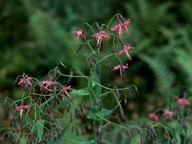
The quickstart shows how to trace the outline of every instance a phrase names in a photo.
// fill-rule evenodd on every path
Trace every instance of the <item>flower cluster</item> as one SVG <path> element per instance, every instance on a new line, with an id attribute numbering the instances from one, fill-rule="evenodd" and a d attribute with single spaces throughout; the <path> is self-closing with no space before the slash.
<path id="1" fill-rule="evenodd" d="M 179 105 L 178 109 L 180 110 L 183 106 L 189 106 L 190 104 L 185 98 L 181 98 L 177 97 L 177 102 L 178 100 Z"/>
<path id="2" fill-rule="evenodd" d="M 23 77 L 18 79 L 17 85 L 20 86 L 24 87 L 25 85 L 29 86 L 27 88 L 29 89 L 33 87 L 38 86 L 38 90 L 39 88 L 40 92 L 35 92 L 37 93 L 41 93 L 42 96 L 44 92 L 45 93 L 47 94 L 49 93 L 52 94 L 50 93 L 60 92 L 61 90 L 60 96 L 64 96 L 63 95 L 67 96 L 70 101 L 72 101 L 73 100 L 71 96 L 69 95 L 68 90 L 72 87 L 70 86 L 66 86 L 68 87 L 63 86 L 60 84 L 56 82 L 48 80 L 38 81 L 38 85 L 34 84 L 36 82 L 34 82 L 32 77 L 24 74 Z M 20 119 L 22 119 L 22 117 L 24 109 L 29 109 L 29 106 L 27 105 L 23 105 L 23 101 L 22 99 L 21 101 L 21 105 L 19 106 L 16 105 L 15 109 L 16 111 L 20 111 Z M 37 102 L 35 98 L 34 100 L 31 100 L 38 103 L 38 100 Z M 26 89 L 22 89 L 25 91 L 26 91 Z M 30 106 L 33 107 L 33 105 Z M 23 99 L 23 97 L 21 98 Z"/>
<path id="3" fill-rule="evenodd" d="M 118 55 L 125 53 L 128 58 L 128 60 L 132 60 L 131 56 L 129 54 L 128 50 L 135 48 L 133 46 L 124 44 L 122 40 L 123 36 L 123 29 L 127 34 L 128 32 L 128 26 L 130 23 L 131 22 L 129 18 L 126 22 L 124 19 L 121 15 L 117 15 L 116 17 L 118 22 L 118 24 L 114 26 L 109 30 L 113 31 L 117 31 L 117 36 L 116 34 L 112 34 L 109 32 L 103 30 L 103 27 L 99 27 L 97 24 L 99 30 L 100 31 L 96 33 L 93 31 L 94 33 L 92 35 L 93 38 L 96 38 L 97 42 L 96 43 L 96 47 L 100 47 L 102 45 L 103 39 L 108 39 L 112 36 L 108 35 L 111 34 L 113 36 L 118 38 L 122 46 L 122 48 L 118 53 Z M 125 75 L 125 73 L 124 69 L 127 69 L 128 67 L 128 65 L 127 62 L 125 66 L 121 63 L 119 64 L 113 68 L 114 71 L 119 70 L 121 78 Z M 80 35 L 81 37 L 82 35 L 83 41 L 88 40 L 86 39 L 85 30 L 83 29 L 78 30 L 80 31 L 72 31 L 73 34 L 76 34 L 76 40 L 79 39 Z"/>
<path id="4" fill-rule="evenodd" d="M 163 112 L 163 116 L 167 118 L 167 119 L 171 119 L 175 116 L 173 115 L 177 115 L 177 113 L 181 112 L 176 110 L 174 111 L 175 110 L 164 109 Z M 188 102 L 186 98 L 181 98 L 177 97 L 177 100 L 178 110 L 180 110 L 185 106 L 190 106 L 189 100 Z M 160 117 L 157 113 L 149 113 L 148 116 L 149 118 L 155 121 L 159 121 Z M 188 125 L 185 124 L 189 122 L 185 121 L 184 123 L 187 127 Z"/>
<path id="5" fill-rule="evenodd" d="M 44 90 L 44 92 L 48 92 L 48 89 L 55 85 L 56 83 L 52 81 L 46 80 L 45 81 L 41 81 L 40 84 L 40 90 Z"/>
<path id="6" fill-rule="evenodd" d="M 19 79 L 18 85 L 21 86 L 27 85 L 32 86 L 32 77 L 27 75 L 24 75 L 24 77 Z"/>
<path id="7" fill-rule="evenodd" d="M 23 135 L 27 136 L 27 138 L 32 138 L 27 143 L 49 143 L 52 139 L 56 140 L 65 136 L 65 132 L 70 128 L 79 135 L 77 127 L 80 126 L 83 133 L 87 129 L 93 131 L 93 133 L 97 131 L 98 143 L 101 143 L 101 129 L 103 134 L 106 126 L 110 124 L 116 127 L 119 127 L 129 132 L 132 143 L 134 142 L 137 127 L 126 127 L 127 120 L 126 113 L 123 111 L 126 109 L 128 96 L 127 91 L 130 91 L 131 87 L 119 88 L 115 84 L 103 85 L 101 78 L 100 80 L 102 66 L 105 64 L 106 66 L 114 71 L 119 71 L 122 79 L 125 75 L 125 70 L 129 68 L 128 61 L 133 60 L 128 51 L 135 48 L 129 44 L 124 43 L 123 32 L 127 33 L 129 32 L 128 27 L 131 22 L 129 18 L 126 22 L 121 15 L 117 14 L 116 16 L 117 20 L 117 24 L 109 29 L 110 24 L 99 26 L 97 23 L 98 30 L 93 29 L 93 27 L 86 23 L 86 25 L 78 31 L 74 31 L 71 33 L 76 35 L 76 40 L 82 39 L 83 43 L 81 43 L 80 48 L 81 48 L 86 44 L 89 49 L 86 54 L 86 64 L 91 67 L 90 69 L 89 76 L 85 75 L 80 71 L 71 72 L 68 74 L 61 73 L 59 66 L 66 68 L 64 64 L 60 63 L 54 70 L 49 72 L 50 76 L 54 71 L 54 76 L 47 80 L 40 80 L 24 74 L 16 79 L 17 86 L 22 87 L 23 95 L 17 101 L 9 100 L 12 102 L 11 107 L 14 112 L 10 125 L 11 129 L 10 133 L 14 133 L 16 128 L 17 136 L 17 144 Z M 176 107 L 171 106 L 165 109 L 161 109 L 160 111 L 152 112 L 148 114 L 150 121 L 154 122 L 160 121 L 162 117 L 170 121 L 176 118 L 186 131 L 190 124 L 188 121 L 192 121 L 186 115 L 184 107 L 188 107 L 192 104 L 185 98 L 179 98 L 178 96 L 175 102 Z M 144 143 L 143 137 L 146 136 L 146 142 L 152 143 L 157 136 L 154 127 L 159 126 L 159 122 L 152 127 L 143 125 L 141 128 L 138 128 L 141 135 L 141 143 Z M 82 78 L 87 80 L 88 84 L 81 89 L 77 90 L 71 89 L 71 78 Z M 106 105 L 102 105 L 104 99 L 111 99 L 111 95 L 115 96 L 116 104 L 113 110 L 106 108 Z M 111 36 L 113 39 L 112 52 L 107 56 L 105 52 L 102 48 L 104 42 L 110 41 Z M 112 112 L 116 112 L 119 108 L 119 117 L 115 116 L 125 122 L 123 126 L 115 121 L 111 121 Z M 86 122 L 84 118 L 87 118 L 93 121 L 98 120 L 96 125 L 94 124 L 93 129 L 87 127 Z M 110 67 L 109 58 L 113 55 L 118 62 L 113 68 Z M 118 52 L 115 52 L 115 41 L 117 38 L 121 45 Z M 124 53 L 127 60 L 124 65 L 120 58 Z M 60 84 L 64 77 L 68 77 L 67 84 Z M 86 26 L 90 27 L 92 31 L 86 34 L 85 30 Z M 169 136 L 168 130 L 166 127 L 166 133 L 165 137 Z M 78 125 L 79 122 L 85 122 L 82 126 L 82 124 Z M 110 127 L 107 128 L 106 132 L 110 131 Z M 136 86 L 134 86 L 136 92 L 138 91 Z M 75 120 L 80 118 L 81 121 Z M 91 39 L 87 39 L 90 35 Z M 20 102 L 19 107 L 17 104 Z M 104 28 L 106 26 L 106 31 Z M 19 139 L 18 134 L 20 134 Z"/>

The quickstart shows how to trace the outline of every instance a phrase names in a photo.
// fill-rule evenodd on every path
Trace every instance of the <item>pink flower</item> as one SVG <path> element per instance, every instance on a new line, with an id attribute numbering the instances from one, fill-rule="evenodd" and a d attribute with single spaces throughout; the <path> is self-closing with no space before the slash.
<path id="1" fill-rule="evenodd" d="M 66 87 L 64 87 L 61 94 L 65 94 L 71 101 L 72 99 L 72 98 L 68 93 L 67 91 L 72 87 L 70 86 Z"/>
<path id="2" fill-rule="evenodd" d="M 123 34 L 121 28 L 122 28 L 121 24 L 119 24 L 111 28 L 111 30 L 119 32 L 118 33 L 119 38 L 122 38 Z"/>
<path id="3" fill-rule="evenodd" d="M 32 77 L 31 77 L 27 75 L 26 76 L 24 80 L 24 78 L 20 78 L 18 84 L 19 86 L 23 86 L 26 82 L 29 86 L 32 86 L 32 82 L 30 81 L 32 81 Z"/>
<path id="4" fill-rule="evenodd" d="M 130 19 L 128 19 L 128 20 L 121 24 L 121 25 L 126 32 L 128 32 L 128 30 L 127 26 L 129 25 L 130 21 Z"/>
<path id="5" fill-rule="evenodd" d="M 174 112 L 169 110 L 164 110 L 163 115 L 164 115 L 168 118 L 172 118 L 174 114 Z"/>
<path id="6" fill-rule="evenodd" d="M 130 61 L 132 59 L 129 54 L 128 51 L 130 49 L 131 49 L 135 48 L 129 45 L 123 45 L 123 49 L 119 51 L 118 55 L 120 55 L 124 52 L 127 56 Z"/>
<path id="7" fill-rule="evenodd" d="M 74 31 L 71 33 L 76 34 L 76 40 L 78 40 L 81 35 L 84 41 L 85 39 L 86 41 L 86 37 L 85 34 L 84 34 L 82 29 L 78 31 Z"/>
<path id="8" fill-rule="evenodd" d="M 191 104 L 184 98 L 181 98 L 177 97 L 177 100 L 179 104 L 179 109 L 178 107 L 179 111 L 181 109 L 183 105 L 188 106 Z"/>
<path id="9" fill-rule="evenodd" d="M 129 19 L 123 23 L 119 23 L 119 24 L 111 28 L 111 30 L 119 32 L 118 33 L 119 38 L 122 38 L 123 37 L 122 28 L 127 32 L 128 32 L 128 28 L 127 27 L 130 22 L 130 19 Z"/>
<path id="10" fill-rule="evenodd" d="M 120 75 L 122 79 L 123 75 L 123 73 L 122 75 L 123 69 L 128 69 L 128 65 L 127 62 L 125 66 L 124 66 L 120 64 L 119 64 L 116 66 L 114 66 L 113 71 L 114 71 L 119 69 L 120 71 Z"/>
<path id="11" fill-rule="evenodd" d="M 178 102 L 180 105 L 184 105 L 189 106 L 190 104 L 185 98 L 181 98 L 177 97 L 178 101 Z"/>
<path id="12" fill-rule="evenodd" d="M 51 81 L 45 80 L 47 81 L 43 81 L 40 83 L 44 86 L 50 86 L 55 84 L 56 83 Z"/>
<path id="13" fill-rule="evenodd" d="M 189 126 L 189 122 L 187 121 L 185 121 L 185 126 L 188 127 Z"/>
<path id="14" fill-rule="evenodd" d="M 156 121 L 159 121 L 159 116 L 157 114 L 153 113 L 149 113 L 148 117 Z"/>
<path id="15" fill-rule="evenodd" d="M 17 104 L 15 110 L 18 111 L 19 109 L 20 113 L 20 119 L 22 119 L 23 110 L 26 109 L 28 109 L 30 107 L 26 105 L 22 106 L 17 106 Z"/>
<path id="16" fill-rule="evenodd" d="M 48 87 L 49 87 L 55 84 L 56 83 L 48 80 L 44 81 L 41 82 L 41 86 L 45 87 L 44 88 L 44 91 L 47 92 Z M 43 89 L 41 88 L 40 88 L 41 90 Z"/>
<path id="17" fill-rule="evenodd" d="M 111 37 L 107 34 L 106 33 L 105 31 L 100 31 L 99 33 L 95 33 L 95 34 L 91 36 L 97 38 L 97 45 L 96 43 L 97 47 L 101 42 L 103 37 L 105 38 L 109 38 Z"/>

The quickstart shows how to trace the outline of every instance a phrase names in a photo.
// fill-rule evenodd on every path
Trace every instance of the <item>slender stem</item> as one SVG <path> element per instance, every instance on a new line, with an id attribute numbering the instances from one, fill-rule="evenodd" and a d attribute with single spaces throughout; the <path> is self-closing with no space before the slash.
<path id="1" fill-rule="evenodd" d="M 101 59 L 97 61 L 97 64 L 110 57 L 114 55 L 114 53 L 112 53 L 108 55 Z"/>
<path id="2" fill-rule="evenodd" d="M 122 125 L 120 125 L 109 120 L 104 118 L 97 114 L 96 115 L 96 116 L 110 124 L 114 125 L 121 128 L 128 130 L 129 134 L 131 137 L 132 138 L 131 132 L 130 132 L 129 128 Z"/>
<path id="3" fill-rule="evenodd" d="M 81 78 L 90 79 L 90 77 L 81 75 L 79 76 L 80 75 L 77 76 L 73 75 L 61 74 L 61 76 L 73 78 Z"/>
<path id="4" fill-rule="evenodd" d="M 90 28 L 91 28 L 91 29 L 93 32 L 94 34 L 95 32 L 93 28 L 90 24 L 86 22 L 86 23 L 83 24 L 87 26 Z"/>
<path id="5" fill-rule="evenodd" d="M 121 104 L 115 92 L 114 91 L 113 89 L 113 93 L 116 99 L 117 103 L 118 104 L 120 108 L 122 108 Z"/>
<path id="6" fill-rule="evenodd" d="M 34 115 L 35 117 L 35 122 L 36 120 L 36 103 L 34 106 L 35 113 Z"/>
<path id="7" fill-rule="evenodd" d="M 95 52 L 90 43 L 90 39 L 88 42 L 87 40 L 87 44 L 90 49 L 91 49 L 92 53 L 96 53 Z"/>
<path id="8" fill-rule="evenodd" d="M 166 126 L 160 123 L 157 123 L 151 127 L 163 127 L 164 128 L 166 133 L 169 138 L 171 138 L 171 137 L 168 131 L 169 130 L 173 136 L 172 130 Z"/>
<path id="9" fill-rule="evenodd" d="M 61 74 L 61 76 L 73 78 L 80 78 L 91 79 L 91 77 L 82 75 L 77 75 L 75 76 L 73 75 Z M 93 82 L 99 86 L 107 90 L 113 91 L 113 89 L 105 86 L 97 82 L 92 80 L 92 82 Z M 130 89 L 130 87 L 134 87 L 132 86 L 136 87 L 134 84 L 130 86 L 125 88 L 119 88 L 119 90 L 123 90 Z"/>
<path id="10" fill-rule="evenodd" d="M 28 95 L 27 97 L 25 97 L 21 99 L 14 101 L 10 99 L 12 101 L 13 101 L 11 105 L 10 106 L 10 107 L 14 105 L 16 103 L 25 99 L 30 98 Z"/>
<path id="11" fill-rule="evenodd" d="M 115 14 L 110 20 L 108 24 L 107 25 L 107 29 L 111 23 L 116 16 L 121 14 Z"/>

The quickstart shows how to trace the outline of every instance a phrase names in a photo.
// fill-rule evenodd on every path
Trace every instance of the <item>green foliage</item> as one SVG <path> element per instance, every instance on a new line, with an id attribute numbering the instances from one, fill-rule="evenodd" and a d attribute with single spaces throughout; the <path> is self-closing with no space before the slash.
<path id="1" fill-rule="evenodd" d="M 155 88 L 157 88 L 159 93 L 165 98 L 165 102 L 167 102 L 170 95 L 174 94 L 175 93 L 174 90 L 175 89 L 174 86 L 175 75 L 171 71 L 164 61 L 162 59 L 149 57 L 141 54 L 140 56 L 139 54 L 139 58 L 145 62 L 152 70 L 156 78 L 155 82 L 156 82 Z"/>
<path id="2" fill-rule="evenodd" d="M 43 138 L 43 135 L 44 131 L 43 133 L 44 125 L 44 120 L 38 120 L 34 125 L 32 131 L 32 133 L 37 133 L 37 136 L 38 142 L 41 142 Z"/>
<path id="3" fill-rule="evenodd" d="M 187 14 L 183 15 L 183 11 L 187 12 L 190 6 L 186 4 L 188 2 L 186 1 L 181 2 L 182 8 L 175 4 L 171 0 L 161 3 L 150 2 L 142 0 L 135 1 L 131 1 L 126 3 L 125 8 L 127 14 L 133 23 L 137 25 L 133 25 L 130 30 L 134 35 L 130 38 L 130 42 L 135 43 L 135 50 L 133 53 L 137 58 L 137 54 L 139 59 L 145 63 L 138 61 L 137 68 L 145 72 L 148 67 L 152 68 L 150 73 L 155 77 L 155 82 L 152 78 L 145 79 L 149 82 L 146 83 L 151 83 L 153 88 L 154 89 L 150 91 L 156 93 L 157 91 L 162 95 L 177 95 L 185 91 L 191 91 L 189 87 L 191 87 L 189 83 L 191 75 L 191 57 L 190 59 L 191 51 L 191 44 L 189 38 L 192 34 L 191 28 L 189 30 L 189 25 L 190 21 L 186 20 L 186 15 Z M 181 25 L 179 19 L 185 19 Z M 130 69 L 130 75 L 135 73 L 134 68 L 132 73 Z M 176 11 L 178 11 L 180 18 L 177 17 Z M 138 74 L 139 78 L 143 75 Z M 182 25 L 182 30 L 179 29 Z M 186 75 L 183 78 L 183 74 Z M 147 89 L 145 85 L 145 89 Z"/>
<path id="4" fill-rule="evenodd" d="M 171 2 L 167 2 L 156 5 L 155 6 L 147 1 L 143 0 L 136 0 L 138 1 L 131 2 L 127 2 L 125 6 L 125 7 L 127 14 L 131 20 L 135 25 L 133 26 L 134 28 L 133 34 L 134 32 L 136 35 L 132 37 L 136 44 L 147 39 L 149 39 L 149 40 L 152 45 L 149 46 L 156 45 L 161 45 L 164 39 L 165 38 L 160 35 L 162 33 L 158 30 L 162 27 L 164 27 L 170 24 L 171 23 L 169 22 L 174 23 L 174 18 L 168 11 L 171 6 L 172 3 Z M 150 51 L 149 48 L 145 47 L 145 51 Z M 138 49 L 140 50 L 140 46 Z M 165 16 L 166 14 L 166 18 Z"/>
<path id="5" fill-rule="evenodd" d="M 65 0 L 63 1 L 42 1 L 30 0 L 22 1 L 18 0 L 14 1 L 12 0 L 10 1 L 2 1 L 0 7 L 2 12 L 0 15 L 1 28 L 0 35 L 0 40 L 1 46 L 0 53 L 1 61 L 0 68 L 1 66 L 0 75 L 1 80 L 0 84 L 1 88 L 0 89 L 4 91 L 5 89 L 10 88 L 10 85 L 16 76 L 24 71 L 27 73 L 34 73 L 38 75 L 44 75 L 49 69 L 54 67 L 60 61 L 64 62 L 68 66 L 73 66 L 81 70 L 85 68 L 79 57 L 82 53 L 76 54 L 72 51 L 77 48 L 80 43 L 76 42 L 72 36 L 70 31 L 75 30 L 80 27 L 85 21 L 90 22 L 95 22 L 95 18 L 99 21 L 106 21 L 106 17 L 110 18 L 116 10 L 120 4 L 117 0 L 111 1 L 110 3 L 106 1 L 98 2 L 93 0 L 91 1 L 84 0 L 79 2 L 73 0 L 69 2 Z M 11 89 L 9 93 L 4 94 L 11 96 Z M 77 85 L 82 82 L 77 81 Z M 100 13 L 96 12 L 99 11 Z"/>
<path id="6" fill-rule="evenodd" d="M 58 0 L 54 1 L 48 0 L 44 1 L 30 0 L 10 0 L 0 2 L 0 7 L 1 11 L 0 16 L 0 61 L 0 96 L 9 96 L 17 100 L 20 96 L 20 91 L 12 89 L 12 84 L 16 76 L 24 72 L 42 79 L 49 76 L 41 77 L 61 61 L 66 64 L 67 68 L 71 67 L 75 67 L 84 73 L 88 73 L 84 62 L 80 57 L 83 56 L 83 53 L 74 53 L 74 50 L 79 46 L 79 42 L 75 41 L 71 31 L 79 29 L 86 20 L 89 23 L 100 22 L 105 22 L 112 17 L 113 14 L 119 12 L 125 17 L 131 20 L 129 31 L 132 36 L 126 37 L 126 44 L 130 44 L 135 47 L 134 51 L 129 51 L 133 58 L 129 63 L 130 68 L 126 72 L 127 78 L 124 83 L 112 73 L 113 65 L 111 65 L 110 70 L 105 69 L 99 65 L 99 69 L 103 69 L 101 81 L 96 73 L 89 79 L 88 89 L 85 81 L 81 79 L 73 79 L 72 82 L 78 89 L 73 89 L 69 94 L 76 99 L 78 104 L 87 99 L 89 95 L 92 99 L 91 104 L 93 105 L 89 112 L 90 120 L 99 119 L 97 114 L 105 118 L 114 118 L 120 115 L 112 115 L 121 108 L 125 109 L 125 114 L 134 121 L 128 120 L 132 123 L 143 121 L 141 126 L 147 126 L 143 123 L 148 112 L 155 109 L 158 104 L 151 102 L 151 99 L 158 101 L 160 95 L 164 104 L 162 105 L 170 104 L 170 97 L 180 96 L 186 91 L 189 97 L 192 95 L 192 42 L 191 44 L 192 31 L 191 27 L 192 19 L 191 11 L 192 7 L 192 2 L 185 0 L 176 2 L 172 0 L 162 1 L 158 0 L 153 2 L 152 1 L 138 0 L 121 1 L 116 0 L 110 1 L 100 1 L 90 0 L 74 1 Z M 128 132 L 116 127 L 107 125 L 107 121 L 103 120 L 103 127 L 101 127 L 101 134 L 106 137 L 101 140 L 105 143 L 111 143 L 116 140 L 123 144 L 132 141 L 131 137 L 127 138 Z M 183 128 L 183 124 L 179 124 L 176 120 L 170 121 L 166 119 L 167 126 L 172 128 L 173 133 L 170 137 L 174 137 L 175 141 L 168 139 L 156 139 L 154 143 L 168 143 L 172 142 L 179 143 L 191 143 L 189 133 L 186 134 Z M 113 87 L 113 81 L 117 82 L 118 87 L 133 83 L 137 85 L 139 90 L 138 97 L 133 97 L 132 101 L 125 98 L 132 96 L 131 89 L 120 91 L 122 100 L 115 109 L 116 99 L 113 93 L 107 93 L 99 85 L 102 83 Z M 68 143 L 77 143 L 80 141 L 83 143 L 96 143 L 96 134 L 87 134 L 78 136 L 70 132 L 72 124 L 63 129 L 61 135 L 62 139 L 57 139 L 57 143 L 64 141 Z M 99 105 L 95 105 L 101 97 L 104 101 L 104 108 L 99 111 Z M 140 133 L 136 131 L 134 142 L 139 143 L 141 139 Z M 155 128 L 159 136 L 165 137 L 164 130 Z M 40 133 L 33 131 L 40 140 L 42 136 L 42 127 L 40 127 Z M 114 41 L 117 53 L 121 46 L 118 41 Z M 113 138 L 109 139 L 107 134 L 110 128 L 112 129 Z M 109 58 L 110 64 L 119 61 Z M 102 51 L 111 51 L 111 44 L 110 46 Z M 26 139 L 22 136 L 21 143 L 26 143 Z M 58 104 L 58 109 L 62 111 L 62 104 Z M 111 97 L 110 102 L 106 100 L 107 95 Z M 62 69 L 62 72 L 68 73 L 68 69 Z M 5 113 L 0 115 L 2 118 L 6 117 Z M 124 106 L 124 102 L 128 102 L 128 106 Z M 187 131 L 191 131 L 191 126 L 189 126 Z M 62 83 L 68 80 L 61 79 Z M 51 102 L 52 97 L 46 101 Z M 47 103 L 42 103 L 42 108 Z M 112 21 L 110 26 L 115 25 Z M 128 61 L 124 58 L 122 62 Z M 43 135 L 47 133 L 44 129 Z M 20 135 L 15 136 L 19 139 Z M 163 108 L 160 108 L 159 114 Z M 91 56 L 88 61 L 91 61 Z M 144 134 L 145 138 L 148 135 Z M 54 141 L 49 142 L 54 144 Z M 69 121 L 69 118 L 65 118 Z"/>
<path id="7" fill-rule="evenodd" d="M 178 32 L 181 38 L 182 42 L 178 49 L 177 48 L 174 52 L 175 56 L 175 61 L 177 65 L 177 70 L 181 73 L 182 73 L 183 78 L 182 76 L 183 82 L 182 80 L 183 87 L 188 93 L 189 91 L 191 96 L 192 92 L 192 88 L 191 90 L 192 82 L 192 72 L 191 74 L 192 68 L 192 56 L 191 58 L 192 52 L 192 45 L 191 41 L 189 37 L 189 32 L 186 31 L 188 30 L 183 29 L 179 29 L 179 31 Z"/>
<path id="8" fill-rule="evenodd" d="M 108 116 L 112 114 L 113 110 L 110 110 L 103 108 L 97 112 L 91 111 L 88 113 L 87 118 L 94 120 L 103 120 L 100 118 L 103 118 Z"/>

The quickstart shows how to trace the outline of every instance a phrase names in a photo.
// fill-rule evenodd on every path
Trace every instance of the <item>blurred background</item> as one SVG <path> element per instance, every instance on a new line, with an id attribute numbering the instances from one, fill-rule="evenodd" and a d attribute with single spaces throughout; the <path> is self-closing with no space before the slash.
<path id="1" fill-rule="evenodd" d="M 136 48 L 129 52 L 133 59 L 129 64 L 129 68 L 126 72 L 125 86 L 133 84 L 137 86 L 139 91 L 128 103 L 128 108 L 131 118 L 136 118 L 140 115 L 146 116 L 147 113 L 157 108 L 168 104 L 171 97 L 180 96 L 185 92 L 190 96 L 192 92 L 192 17 L 191 11 L 192 9 L 192 1 L 184 0 L 158 0 L 154 1 L 136 0 L 80 0 L 82 1 L 73 0 L 69 1 L 65 0 L 43 0 L 39 1 L 35 0 L 1 0 L 0 3 L 0 102 L 2 106 L 4 98 L 8 96 L 14 99 L 20 96 L 22 91 L 12 84 L 18 75 L 25 73 L 33 77 L 44 79 L 49 70 L 53 69 L 61 60 L 67 67 L 66 73 L 73 67 L 77 68 L 81 71 L 86 72 L 85 66 L 83 60 L 83 53 L 75 53 L 79 43 L 75 41 L 75 35 L 71 34 L 71 31 L 78 30 L 86 21 L 90 24 L 97 22 L 101 24 L 106 23 L 117 13 L 122 14 L 125 19 L 131 19 L 131 23 L 129 27 L 130 34 L 127 38 L 127 42 Z M 110 83 L 110 78 L 115 77 L 115 73 L 104 70 L 102 77 L 106 77 L 105 84 Z M 5 125 L 4 121 L 7 117 L 6 112 L 0 109 L 0 127 Z M 77 88 L 82 84 L 80 80 L 75 81 Z M 113 25 L 116 25 L 116 21 L 112 21 Z M 116 73 L 116 78 L 120 75 Z"/>

